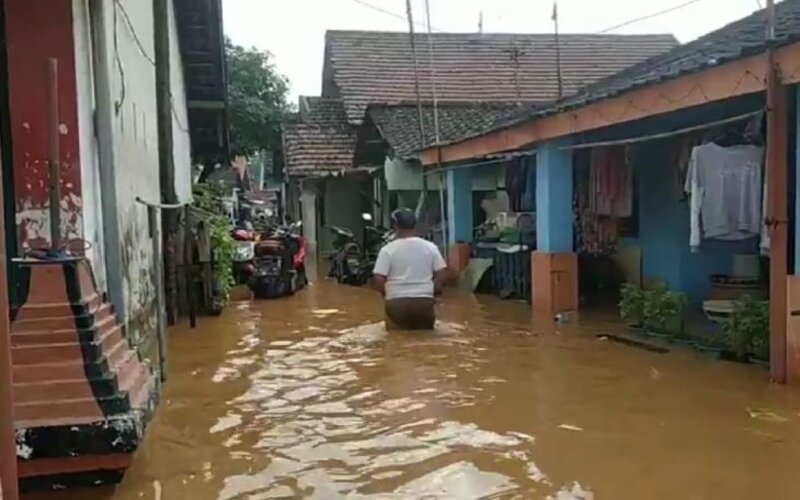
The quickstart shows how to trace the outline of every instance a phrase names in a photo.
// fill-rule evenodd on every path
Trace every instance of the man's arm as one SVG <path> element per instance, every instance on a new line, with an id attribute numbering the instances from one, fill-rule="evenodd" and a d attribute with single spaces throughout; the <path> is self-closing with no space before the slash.
<path id="1" fill-rule="evenodd" d="M 380 293 L 385 296 L 386 292 L 386 283 L 390 268 L 390 256 L 384 247 L 379 253 L 373 271 L 373 286 Z"/>
<path id="2" fill-rule="evenodd" d="M 447 265 L 438 249 L 435 245 L 431 244 L 432 250 L 434 254 L 433 267 L 433 271 L 434 291 L 435 295 L 439 295 L 442 293 L 447 276 Z"/>

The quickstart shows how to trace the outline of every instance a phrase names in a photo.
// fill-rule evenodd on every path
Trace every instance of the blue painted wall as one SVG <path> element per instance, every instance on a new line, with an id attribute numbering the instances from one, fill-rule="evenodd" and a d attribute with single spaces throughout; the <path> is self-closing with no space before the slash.
<path id="1" fill-rule="evenodd" d="M 572 152 L 558 149 L 563 145 L 568 143 L 553 141 L 541 144 L 537 149 L 536 168 L 536 186 L 535 193 L 537 232 L 537 250 L 541 252 L 557 253 L 573 251 L 573 218 L 572 199 L 573 177 Z"/>
<path id="2" fill-rule="evenodd" d="M 642 252 L 643 280 L 663 280 L 671 289 L 684 292 L 692 303 L 698 303 L 708 299 L 710 288 L 709 277 L 714 274 L 727 274 L 732 271 L 733 255 L 741 253 L 758 253 L 758 239 L 739 242 L 704 241 L 697 253 L 691 253 L 689 246 L 689 202 L 680 200 L 675 189 L 674 166 L 668 162 L 674 157 L 668 149 L 671 145 L 663 142 L 647 144 L 638 148 L 633 156 L 639 182 L 640 232 L 638 239 L 626 239 L 625 245 L 639 244 Z"/>
<path id="3" fill-rule="evenodd" d="M 457 168 L 446 171 L 447 206 L 448 226 L 448 243 L 451 245 L 455 243 L 472 241 L 473 233 L 472 179 L 471 168 Z"/>

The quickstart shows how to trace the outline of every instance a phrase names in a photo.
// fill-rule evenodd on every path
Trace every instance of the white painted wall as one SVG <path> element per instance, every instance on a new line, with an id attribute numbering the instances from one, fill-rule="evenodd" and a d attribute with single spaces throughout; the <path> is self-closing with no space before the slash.
<path id="1" fill-rule="evenodd" d="M 191 199 L 192 189 L 191 142 L 189 129 L 188 110 L 185 90 L 183 68 L 177 29 L 177 24 L 174 6 L 174 2 L 169 1 L 170 15 L 170 34 L 171 50 L 170 54 L 171 86 L 171 91 L 173 103 L 173 138 L 175 174 L 175 184 L 179 202 L 186 202 Z"/>
<path id="2" fill-rule="evenodd" d="M 423 189 L 423 167 L 417 162 L 413 162 L 396 159 L 391 159 L 387 157 L 384 166 L 384 173 L 387 183 L 387 189 L 394 191 L 419 191 Z M 498 165 L 486 165 L 471 168 L 473 183 L 473 190 L 493 190 L 504 185 L 504 169 Z M 440 183 L 439 174 L 427 175 L 427 182 L 428 190 L 439 190 Z"/>
<path id="3" fill-rule="evenodd" d="M 152 2 L 140 0 L 119 0 L 121 7 L 117 7 L 114 0 L 102 0 L 103 16 L 96 28 L 103 31 L 110 55 L 109 67 L 99 69 L 109 81 L 111 95 L 115 103 L 111 118 L 114 147 L 113 151 L 117 214 L 114 218 L 101 212 L 101 194 L 97 171 L 97 146 L 92 124 L 95 109 L 88 7 L 89 0 L 73 0 L 75 15 L 76 52 L 81 132 L 82 178 L 84 189 L 84 214 L 87 235 L 102 241 L 102 228 L 114 223 L 119 229 L 121 252 L 121 268 L 107 270 L 121 276 L 128 333 L 131 341 L 148 352 L 157 330 L 156 286 L 158 282 L 154 257 L 154 244 L 161 244 L 151 238 L 146 207 L 136 201 L 137 197 L 156 203 L 160 201 L 156 91 Z M 186 103 L 174 12 L 170 36 L 172 40 L 172 90 L 174 105 L 173 121 L 176 186 L 180 201 L 188 200 L 191 192 L 191 164 Z M 101 254 L 92 256 L 95 269 L 105 266 Z M 118 47 L 112 47 L 116 37 Z M 101 242 L 96 248 L 103 251 Z"/>
<path id="4" fill-rule="evenodd" d="M 95 94 L 93 72 L 90 19 L 87 0 L 73 0 L 73 9 L 78 118 L 79 148 L 81 163 L 81 182 L 83 209 L 83 237 L 89 245 L 86 255 L 91 263 L 98 285 L 102 291 L 106 291 L 106 269 L 104 255 L 103 226 L 99 173 L 98 146 L 94 128 Z"/>

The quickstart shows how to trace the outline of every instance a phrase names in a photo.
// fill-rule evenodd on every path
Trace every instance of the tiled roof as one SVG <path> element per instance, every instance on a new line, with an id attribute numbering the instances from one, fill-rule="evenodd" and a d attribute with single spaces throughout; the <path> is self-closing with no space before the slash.
<path id="1" fill-rule="evenodd" d="M 304 123 L 300 124 L 285 125 L 283 132 L 284 154 L 286 167 L 289 175 L 299 177 L 324 175 L 328 173 L 341 171 L 352 168 L 355 144 L 355 136 L 344 126 L 322 126 Z"/>
<path id="2" fill-rule="evenodd" d="M 326 98 L 314 96 L 301 96 L 299 99 L 299 111 L 301 122 L 308 124 L 314 124 L 322 126 L 344 126 L 347 122 L 347 116 L 342 101 L 335 98 Z"/>
<path id="3" fill-rule="evenodd" d="M 418 107 L 412 103 L 395 105 L 381 104 L 369 106 L 367 113 L 371 121 L 397 157 L 404 159 L 415 157 L 423 147 L 418 122 Z M 470 134 L 478 133 L 488 128 L 501 119 L 508 118 L 520 109 L 517 105 L 509 104 L 505 105 L 481 103 L 467 104 L 456 104 L 448 103 L 439 105 L 438 110 L 439 132 L 439 140 L 445 142 Z M 432 106 L 428 105 L 423 108 L 423 120 L 426 136 L 425 147 L 435 143 L 434 119 Z"/>
<path id="4" fill-rule="evenodd" d="M 558 97 L 555 44 L 553 34 L 465 34 L 437 33 L 433 35 L 435 78 L 439 100 L 451 102 L 537 102 L 550 101 Z M 350 123 L 361 123 L 366 106 L 371 103 L 395 103 L 415 101 L 414 74 L 409 35 L 401 32 L 327 31 L 323 95 L 342 98 Z M 672 35 L 598 35 L 564 34 L 559 37 L 564 94 L 573 94 L 587 83 L 598 80 L 674 47 L 678 43 Z M 421 96 L 424 101 L 432 101 L 431 71 L 427 34 L 416 35 Z"/>
<path id="5" fill-rule="evenodd" d="M 586 87 L 576 95 L 548 106 L 536 108 L 530 107 L 509 119 L 502 119 L 482 133 L 509 127 L 513 125 L 613 97 L 632 90 L 693 73 L 734 60 L 764 52 L 768 47 L 765 37 L 765 9 L 748 16 L 689 43 L 682 45 Z M 786 0 L 776 5 L 776 47 L 800 40 L 800 0 Z M 479 134 L 464 135 L 462 140 Z"/>

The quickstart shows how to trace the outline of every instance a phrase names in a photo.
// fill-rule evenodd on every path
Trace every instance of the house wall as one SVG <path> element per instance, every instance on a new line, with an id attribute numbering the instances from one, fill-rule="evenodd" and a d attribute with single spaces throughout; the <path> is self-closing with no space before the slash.
<path id="1" fill-rule="evenodd" d="M 681 200 L 676 189 L 675 167 L 669 161 L 672 142 L 648 143 L 637 149 L 634 156 L 635 167 L 638 174 L 640 194 L 640 205 L 639 238 L 625 238 L 623 245 L 637 245 L 641 248 L 643 279 L 663 281 L 672 289 L 684 292 L 692 303 L 699 303 L 707 299 L 710 292 L 709 277 L 714 274 L 729 274 L 732 270 L 734 254 L 758 252 L 758 243 L 756 239 L 740 242 L 704 241 L 697 253 L 691 253 L 689 245 L 689 202 Z"/>
<path id="2" fill-rule="evenodd" d="M 90 14 L 87 0 L 72 0 L 74 30 L 74 46 L 77 92 L 78 126 L 79 139 L 83 226 L 84 239 L 88 242 L 86 255 L 92 265 L 98 286 L 102 290 L 106 290 L 106 274 L 103 221 L 98 151 L 98 144 L 93 121 L 96 108 L 93 70 Z"/>
<path id="3" fill-rule="evenodd" d="M 189 201 L 192 196 L 192 153 L 187 104 L 182 58 L 180 47 L 174 1 L 169 1 L 170 22 L 170 36 L 171 91 L 173 106 L 173 158 L 175 169 L 175 186 L 178 199 L 181 203 Z"/>
<path id="4" fill-rule="evenodd" d="M 388 189 L 395 191 L 419 191 L 423 189 L 423 172 L 421 163 L 394 159 L 387 157 L 384 166 L 384 173 Z M 495 164 L 470 168 L 472 175 L 472 190 L 493 190 L 504 185 L 504 171 L 501 165 Z M 428 175 L 427 180 L 427 186 L 429 190 L 440 190 L 440 175 Z"/>
<path id="5" fill-rule="evenodd" d="M 160 190 L 156 88 L 154 60 L 154 28 L 152 2 L 133 0 L 100 0 L 91 7 L 103 6 L 90 14 L 99 17 L 93 34 L 107 44 L 101 49 L 106 53 L 109 67 L 99 72 L 111 95 L 110 141 L 113 145 L 113 186 L 116 192 L 115 213 L 104 213 L 103 225 L 115 225 L 119 236 L 118 246 L 119 261 L 107 263 L 120 269 L 110 270 L 121 276 L 122 297 L 129 340 L 147 357 L 154 358 L 157 327 L 157 287 L 159 282 L 156 272 L 155 251 L 162 242 L 152 239 L 146 206 L 136 201 L 137 197 L 151 203 L 160 203 Z M 181 201 L 188 201 L 191 190 L 191 169 L 185 98 L 176 26 L 173 18 L 170 23 L 173 111 L 173 134 L 176 190 Z M 118 47 L 112 46 L 116 37 Z"/>
<path id="6" fill-rule="evenodd" d="M 18 242 L 21 250 L 46 246 L 50 241 L 49 205 L 47 180 L 48 158 L 48 94 L 47 65 L 50 58 L 57 58 L 59 71 L 60 155 L 61 178 L 62 236 L 67 240 L 84 238 L 83 203 L 81 184 L 81 147 L 79 132 L 75 52 L 73 26 L 73 0 L 4 0 L 8 57 L 9 110 L 12 139 L 14 180 Z"/>
<path id="7" fill-rule="evenodd" d="M 363 228 L 362 214 L 365 208 L 361 192 L 370 188 L 352 177 L 332 177 L 325 180 L 322 193 L 323 215 L 320 219 L 321 228 L 319 229 L 318 238 L 320 251 L 325 255 L 333 250 L 332 245 L 333 238 L 330 231 L 323 226 L 332 225 L 348 228 L 353 231 L 359 241 L 361 240 Z"/>

